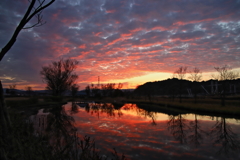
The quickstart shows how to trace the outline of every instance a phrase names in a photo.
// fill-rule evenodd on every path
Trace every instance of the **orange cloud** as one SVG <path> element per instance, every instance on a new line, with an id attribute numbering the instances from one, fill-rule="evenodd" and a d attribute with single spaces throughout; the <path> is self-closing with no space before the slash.
<path id="1" fill-rule="evenodd" d="M 158 27 L 154 27 L 150 30 L 158 30 L 162 31 L 169 30 L 161 26 L 156 26 Z"/>
<path id="2" fill-rule="evenodd" d="M 106 13 L 112 13 L 116 12 L 116 10 L 106 10 Z"/>
<path id="3" fill-rule="evenodd" d="M 98 36 L 103 32 L 99 32 L 95 33 L 93 31 L 94 36 Z"/>
<path id="4" fill-rule="evenodd" d="M 85 49 L 86 48 L 86 44 L 85 44 L 78 46 L 78 48 Z"/>
<path id="5" fill-rule="evenodd" d="M 181 26 L 184 25 L 189 24 L 200 23 L 204 22 L 211 21 L 218 19 L 219 18 L 206 18 L 208 19 L 199 20 L 195 20 L 186 22 L 180 21 L 173 23 L 173 25 Z"/>
<path id="6" fill-rule="evenodd" d="M 121 34 L 121 37 L 128 37 L 133 35 L 130 33 L 126 34 Z"/>
<path id="7" fill-rule="evenodd" d="M 129 31 L 131 32 L 135 32 L 142 31 L 144 29 L 142 28 L 137 28 Z"/>
<path id="8" fill-rule="evenodd" d="M 103 43 L 97 42 L 96 43 L 92 43 L 92 45 L 101 45 Z"/>
<path id="9" fill-rule="evenodd" d="M 122 41 L 122 38 L 117 38 L 119 39 L 113 40 L 113 41 L 108 43 L 108 45 L 112 45 L 120 41 Z"/>

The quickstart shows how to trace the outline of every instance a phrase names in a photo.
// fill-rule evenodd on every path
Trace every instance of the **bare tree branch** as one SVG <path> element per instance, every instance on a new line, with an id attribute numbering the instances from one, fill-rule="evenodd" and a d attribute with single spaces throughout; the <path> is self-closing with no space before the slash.
<path id="1" fill-rule="evenodd" d="M 46 82 L 47 86 L 46 88 L 51 91 L 53 95 L 60 96 L 66 91 L 71 89 L 71 87 L 77 79 L 79 77 L 74 73 L 72 72 L 76 69 L 78 62 L 79 61 L 68 59 L 65 60 L 61 59 L 60 61 L 54 62 L 48 66 L 46 66 L 42 67 L 42 71 L 40 73 L 42 76 L 44 82 Z"/>
<path id="2" fill-rule="evenodd" d="M 222 83 L 223 92 L 221 94 L 221 102 L 222 106 L 225 106 L 225 102 L 226 90 L 226 81 L 229 80 L 233 80 L 239 77 L 239 73 L 237 72 L 232 71 L 232 68 L 226 65 L 225 65 L 221 67 L 214 67 L 214 68 L 218 73 L 217 75 L 213 75 L 213 77 L 219 81 L 223 82 Z"/>
<path id="3" fill-rule="evenodd" d="M 189 79 L 190 79 L 195 82 L 199 82 L 200 81 L 202 77 L 202 73 L 199 68 L 196 67 L 194 68 L 193 69 L 190 73 Z"/>
<path id="4" fill-rule="evenodd" d="M 51 0 L 47 3 L 44 6 L 45 0 L 38 0 L 38 5 L 35 9 L 34 5 L 36 4 L 36 0 L 31 0 L 30 3 L 30 4 L 24 16 L 15 30 L 11 38 L 8 42 L 2 49 L 0 53 L 0 61 L 1 61 L 5 54 L 9 51 L 16 41 L 18 35 L 22 29 L 27 29 L 35 27 L 38 27 L 46 23 L 42 21 L 42 15 L 41 15 L 43 10 L 52 4 L 55 0 Z M 37 22 L 33 25 L 29 27 L 23 27 L 35 16 L 37 16 Z"/>
<path id="5" fill-rule="evenodd" d="M 185 78 L 187 71 L 187 67 L 184 67 L 182 66 L 178 68 L 174 73 L 174 78 L 179 78 L 177 79 L 183 80 Z"/>

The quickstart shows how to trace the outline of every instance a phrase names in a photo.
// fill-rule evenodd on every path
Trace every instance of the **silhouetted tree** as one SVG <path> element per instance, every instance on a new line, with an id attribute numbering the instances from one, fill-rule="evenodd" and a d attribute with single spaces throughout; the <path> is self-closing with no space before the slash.
<path id="1" fill-rule="evenodd" d="M 5 46 L 4 46 L 0 52 L 0 61 L 2 60 L 5 55 L 11 48 L 14 44 L 19 34 L 22 29 L 27 29 L 43 25 L 45 23 L 42 18 L 42 11 L 53 3 L 56 0 L 48 0 L 50 1 L 42 0 L 29 0 L 30 3 L 27 10 L 24 15 L 20 22 L 17 26 L 12 36 Z M 13 147 L 11 142 L 14 137 L 11 131 L 12 131 L 12 127 L 8 112 L 5 103 L 3 93 L 3 89 L 1 81 L 0 82 L 0 114 L 1 120 L 0 118 L 1 138 L 1 143 L 0 145 L 1 155 L 0 159 L 7 160 L 8 158 L 5 151 L 9 151 L 13 152 L 17 150 L 12 148 Z M 33 17 L 37 17 L 37 22 L 34 24 L 30 26 L 26 27 L 25 26 Z M 10 148 L 4 147 L 3 143 L 4 144 L 9 144 Z M 11 153 L 7 154 L 11 156 Z"/>
<path id="2" fill-rule="evenodd" d="M 103 84 L 102 83 L 101 88 L 103 95 L 103 96 L 107 96 L 112 97 L 113 93 L 115 89 L 115 85 L 117 84 L 113 83 L 109 83 L 107 84 Z"/>
<path id="3" fill-rule="evenodd" d="M 74 83 L 78 77 L 73 71 L 76 69 L 78 62 L 78 61 L 70 59 L 66 59 L 66 60 L 61 59 L 60 61 L 54 62 L 48 66 L 46 66 L 42 67 L 42 71 L 40 73 L 42 76 L 44 82 L 46 82 L 47 86 L 46 88 L 51 91 L 53 95 L 58 96 L 62 95 L 66 90 L 70 90 L 71 87 Z"/>
<path id="4" fill-rule="evenodd" d="M 190 73 L 189 79 L 193 81 L 193 85 L 194 97 L 194 103 L 198 102 L 197 101 L 197 82 L 201 81 L 202 77 L 202 73 L 201 73 L 199 68 L 196 67 L 194 68 L 193 69 Z"/>
<path id="5" fill-rule="evenodd" d="M 182 66 L 178 68 L 174 73 L 174 78 L 178 78 L 179 80 L 179 102 L 182 103 L 182 94 L 183 80 L 185 78 L 187 71 L 187 67 L 184 67 Z"/>
<path id="6" fill-rule="evenodd" d="M 29 97 L 33 92 L 32 87 L 31 86 L 27 86 L 26 88 L 25 86 L 26 92 L 28 95 Z"/>
<path id="7" fill-rule="evenodd" d="M 90 97 L 90 94 L 91 90 L 89 85 L 85 87 L 85 91 L 87 96 Z"/>
<path id="8" fill-rule="evenodd" d="M 116 88 L 116 84 L 114 83 L 109 83 L 107 84 L 103 84 L 101 85 L 101 89 L 103 96 L 115 97 L 122 96 L 123 96 L 123 91 L 122 93 L 121 89 L 123 86 L 122 82 L 121 84 L 120 82 Z"/>
<path id="9" fill-rule="evenodd" d="M 10 94 L 13 95 L 17 94 L 16 93 L 16 84 L 11 84 L 13 85 L 9 85 Z"/>
<path id="10" fill-rule="evenodd" d="M 19 34 L 22 29 L 29 29 L 31 28 L 40 26 L 46 23 L 46 22 L 43 21 L 42 11 L 53 3 L 56 0 L 48 0 L 50 1 L 42 0 L 29 0 L 30 3 L 27 10 L 24 15 L 14 32 L 11 38 L 8 42 L 2 49 L 0 53 L 0 61 L 1 61 L 5 54 L 9 51 L 16 41 L 17 38 Z M 30 26 L 25 27 L 25 25 L 34 17 L 36 17 L 37 21 L 36 23 Z"/>
<path id="11" fill-rule="evenodd" d="M 96 98 L 101 98 L 102 95 L 101 94 L 100 89 L 98 85 L 91 84 L 90 88 L 90 92 L 91 96 L 95 97 Z"/>
<path id="12" fill-rule="evenodd" d="M 71 92 L 73 98 L 74 97 L 76 96 L 79 89 L 79 86 L 77 84 L 73 84 L 70 88 L 71 88 Z"/>
<path id="13" fill-rule="evenodd" d="M 227 80 L 233 80 L 239 77 L 239 73 L 237 72 L 232 71 L 232 70 L 229 66 L 225 65 L 221 67 L 214 67 L 214 68 L 218 73 L 217 75 L 213 75 L 214 78 L 222 82 L 222 88 L 223 90 L 221 94 L 221 105 L 224 106 L 225 106 L 225 102 L 226 90 L 226 84 Z"/>

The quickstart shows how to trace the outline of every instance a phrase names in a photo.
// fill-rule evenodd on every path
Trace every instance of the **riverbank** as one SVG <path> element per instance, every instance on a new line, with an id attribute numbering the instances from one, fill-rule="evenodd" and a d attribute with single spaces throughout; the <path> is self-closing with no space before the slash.
<path id="1" fill-rule="evenodd" d="M 181 104 L 178 99 L 173 100 L 169 98 L 157 98 L 150 100 L 142 98 L 135 98 L 129 99 L 121 97 L 122 98 L 112 98 L 106 97 L 108 98 L 97 99 L 93 98 L 87 99 L 76 99 L 76 101 L 90 101 L 110 103 L 116 104 L 133 103 L 140 105 L 145 109 L 154 111 L 158 111 L 158 110 L 176 114 L 179 113 L 199 113 L 211 115 L 222 115 L 232 117 L 240 117 L 240 102 L 239 97 L 230 98 L 226 99 L 226 106 L 221 106 L 221 99 L 211 98 L 198 99 L 196 104 L 192 98 L 187 99 L 183 99 Z M 24 111 L 29 115 L 36 114 L 38 110 L 43 108 L 46 109 L 56 105 L 62 105 L 71 100 L 68 96 L 58 101 L 51 101 L 41 98 L 30 98 L 18 97 L 16 98 L 6 98 L 6 102 L 9 107 L 14 110 L 19 111 Z"/>
<path id="2" fill-rule="evenodd" d="M 38 110 L 43 109 L 51 109 L 52 107 L 62 105 L 67 103 L 67 100 L 55 101 L 47 101 L 40 97 L 12 97 L 8 98 L 5 98 L 5 101 L 8 108 L 12 112 L 18 113 L 22 113 L 27 116 L 34 115 L 38 113 Z"/>
<path id="3" fill-rule="evenodd" d="M 187 113 L 199 113 L 213 115 L 221 115 L 233 117 L 240 117 L 240 105 L 237 104 L 240 103 L 240 101 L 230 101 L 233 103 L 228 103 L 228 105 L 224 106 L 220 106 L 220 100 L 210 99 L 203 100 L 202 102 L 194 103 L 191 101 L 186 101 L 181 103 L 176 101 L 171 101 L 167 99 L 155 100 L 150 101 L 146 100 L 136 99 L 131 99 L 133 100 L 128 100 L 125 102 L 131 103 L 135 103 L 141 105 L 143 105 L 145 109 L 150 108 L 156 110 L 159 108 L 164 109 L 169 109 L 174 110 L 174 109 L 180 112 Z"/>
<path id="4" fill-rule="evenodd" d="M 156 98 L 149 100 L 150 99 L 140 98 L 134 98 L 130 99 L 122 98 L 104 98 L 96 101 L 104 102 L 124 104 L 125 103 L 135 103 L 144 109 L 154 111 L 164 111 L 167 113 L 171 113 L 175 114 L 180 113 L 200 113 L 206 115 L 218 115 L 232 117 L 240 117 L 240 98 L 238 97 L 228 97 L 226 100 L 226 104 L 225 106 L 221 106 L 221 99 L 213 98 L 207 98 L 197 99 L 197 103 L 194 103 L 194 99 L 190 98 L 186 99 L 183 99 L 182 103 L 179 102 L 179 99 L 175 98 L 174 102 L 173 99 L 169 98 Z M 94 99 L 90 99 L 90 101 L 95 101 Z"/>

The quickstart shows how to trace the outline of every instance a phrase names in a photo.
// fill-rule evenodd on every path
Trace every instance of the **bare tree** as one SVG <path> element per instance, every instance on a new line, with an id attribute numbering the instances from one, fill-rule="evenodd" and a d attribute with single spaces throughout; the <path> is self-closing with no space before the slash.
<path id="1" fill-rule="evenodd" d="M 239 73 L 237 72 L 232 71 L 232 68 L 229 66 L 225 65 L 221 67 L 214 67 L 214 68 L 218 73 L 217 75 L 213 75 L 213 79 L 214 78 L 220 81 L 229 80 L 233 80 L 239 77 Z"/>
<path id="2" fill-rule="evenodd" d="M 187 71 L 187 67 L 186 66 L 184 67 L 183 66 L 179 67 L 174 73 L 174 76 L 172 77 L 177 78 L 180 80 L 183 80 L 185 78 Z"/>
<path id="3" fill-rule="evenodd" d="M 175 71 L 173 76 L 174 78 L 178 78 L 179 80 L 179 102 L 182 103 L 182 94 L 183 80 L 185 78 L 187 71 L 187 67 L 184 67 L 182 66 L 180 67 Z"/>
<path id="4" fill-rule="evenodd" d="M 87 96 L 90 97 L 91 89 L 89 85 L 85 87 L 85 91 Z"/>
<path id="5" fill-rule="evenodd" d="M 16 93 L 16 84 L 11 84 L 13 85 L 9 85 L 10 94 L 13 95 L 17 94 Z"/>
<path id="6" fill-rule="evenodd" d="M 237 72 L 232 71 L 232 68 L 226 65 L 225 65 L 221 67 L 214 67 L 214 68 L 218 73 L 217 75 L 213 75 L 213 78 L 217 79 L 217 80 L 222 82 L 222 88 L 223 90 L 221 94 L 221 105 L 224 106 L 225 106 L 225 102 L 226 90 L 226 81 L 229 80 L 233 80 L 239 77 L 239 73 Z"/>
<path id="7" fill-rule="evenodd" d="M 46 66 L 42 67 L 42 71 L 40 73 L 42 76 L 44 82 L 46 82 L 47 86 L 46 88 L 51 91 L 53 95 L 58 96 L 62 95 L 64 92 L 71 89 L 71 87 L 74 83 L 78 77 L 73 71 L 76 69 L 78 62 L 79 61 L 68 59 L 65 60 L 61 59 L 60 61 L 54 62 L 48 66 Z"/>
<path id="8" fill-rule="evenodd" d="M 122 93 L 121 89 L 123 86 L 122 82 L 121 84 L 120 82 L 117 86 L 115 83 L 109 83 L 107 84 L 103 84 L 101 85 L 101 89 L 103 96 L 106 96 L 115 97 L 123 95 L 123 91 Z"/>
<path id="9" fill-rule="evenodd" d="M 25 87 L 26 91 L 26 92 L 28 95 L 29 97 L 31 95 L 33 91 L 31 86 L 27 86 Z"/>
<path id="10" fill-rule="evenodd" d="M 194 82 L 199 82 L 202 78 L 202 73 L 199 68 L 195 67 L 194 67 L 192 71 L 190 73 L 189 79 L 193 81 Z"/>
<path id="11" fill-rule="evenodd" d="M 72 97 L 75 97 L 76 96 L 79 89 L 79 85 L 75 84 L 74 84 L 70 87 L 71 91 Z"/>
<path id="12" fill-rule="evenodd" d="M 16 28 L 12 36 L 5 46 L 4 46 L 0 52 L 0 61 L 2 60 L 5 55 L 11 48 L 14 44 L 19 34 L 22 29 L 27 29 L 43 25 L 45 23 L 42 18 L 42 11 L 46 8 L 50 6 L 55 0 L 48 0 L 50 1 L 42 0 L 29 0 L 30 3 L 27 10 L 24 15 L 20 22 Z M 7 160 L 8 158 L 5 154 L 11 150 L 14 145 L 12 140 L 13 136 L 11 130 L 12 132 L 12 126 L 6 106 L 3 94 L 3 89 L 2 84 L 0 79 L 0 117 L 1 139 L 2 137 L 1 142 L 0 148 L 1 152 L 1 156 L 0 158 L 4 160 Z M 26 27 L 25 26 L 33 17 L 37 17 L 37 22 L 34 24 L 30 26 Z M 7 148 L 1 143 L 5 144 L 9 144 L 10 148 Z M 8 154 L 11 155 L 11 153 Z"/>
<path id="13" fill-rule="evenodd" d="M 202 77 L 202 74 L 199 68 L 195 67 L 194 67 L 192 71 L 190 73 L 189 79 L 193 81 L 194 98 L 195 99 L 194 102 L 195 104 L 197 101 L 197 82 L 201 81 Z"/>

